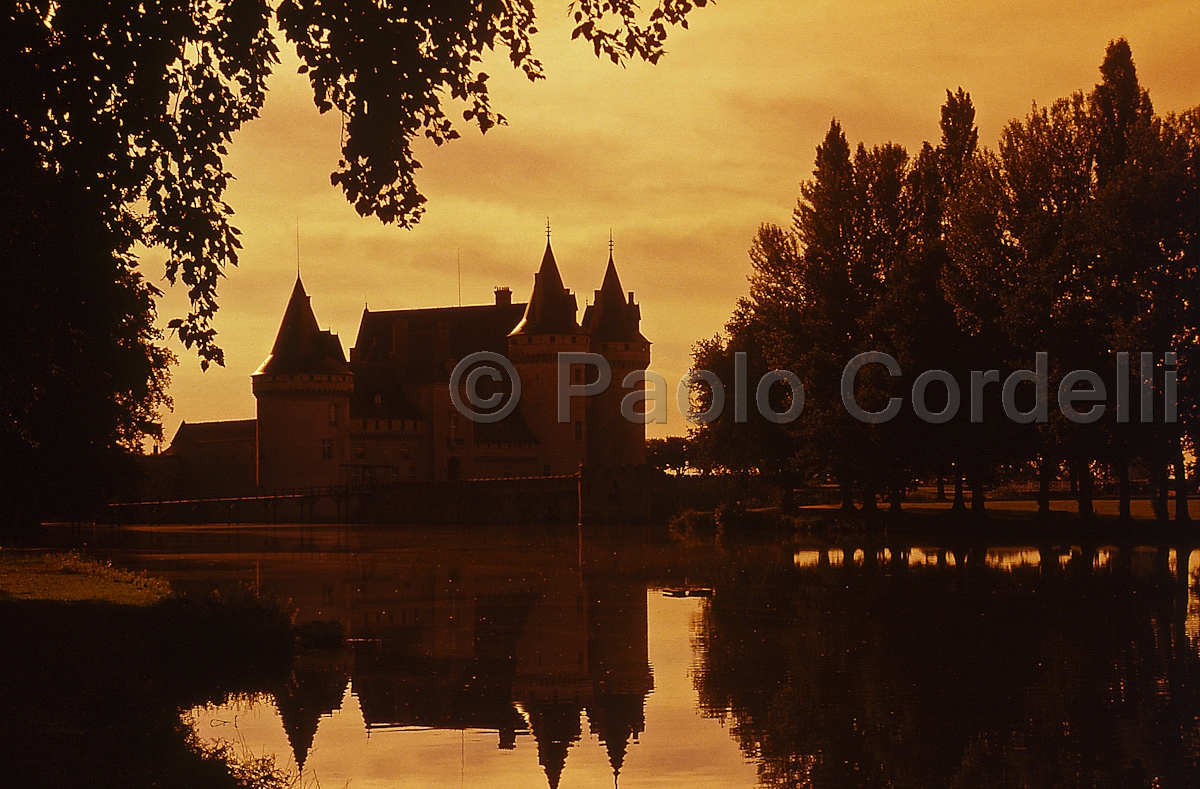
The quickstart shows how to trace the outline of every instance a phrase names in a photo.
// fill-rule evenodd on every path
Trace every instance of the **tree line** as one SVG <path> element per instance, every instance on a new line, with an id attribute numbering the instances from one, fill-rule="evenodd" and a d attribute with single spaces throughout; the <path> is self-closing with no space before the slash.
<path id="1" fill-rule="evenodd" d="M 776 424 L 753 412 L 741 423 L 729 411 L 695 429 L 687 442 L 689 456 L 710 467 L 838 484 L 843 508 L 874 509 L 880 496 L 897 509 L 913 479 L 928 475 L 953 482 L 955 507 L 983 509 L 988 488 L 1009 474 L 1037 476 L 1039 512 L 1049 512 L 1051 483 L 1065 471 L 1072 478 L 1082 516 L 1090 517 L 1097 474 L 1116 481 L 1122 519 L 1130 518 L 1131 476 L 1148 476 L 1155 515 L 1167 519 L 1173 468 L 1177 519 L 1187 519 L 1186 456 L 1196 453 L 1200 352 L 1200 289 L 1196 248 L 1200 209 L 1200 108 L 1159 116 L 1138 79 L 1129 44 L 1121 39 L 1109 43 L 1095 88 L 1074 93 L 1007 123 L 994 150 L 980 145 L 971 96 L 961 88 L 948 92 L 940 116 L 941 139 L 912 154 L 896 143 L 851 148 L 836 118 L 818 147 L 812 179 L 802 184 L 791 228 L 763 223 L 752 243 L 749 296 L 739 299 L 723 332 L 694 347 L 694 367 L 713 371 L 732 391 L 736 355 L 744 352 L 750 382 L 773 368 L 794 371 L 805 385 L 805 411 L 792 423 Z M 930 425 L 907 407 L 887 422 L 867 424 L 850 416 L 839 395 L 843 367 L 866 350 L 889 354 L 904 372 L 893 378 L 881 364 L 866 365 L 857 376 L 856 400 L 867 411 L 879 411 L 893 396 L 907 397 L 923 371 L 946 370 L 963 390 L 963 405 L 950 420 Z M 989 387 L 974 420 L 966 403 L 972 371 L 998 371 L 1001 382 L 1015 370 L 1033 369 L 1037 353 L 1048 354 L 1049 400 L 1044 416 L 1015 422 L 1001 410 L 1000 386 Z M 1103 417 L 1085 424 L 1064 417 L 1053 385 L 1071 370 L 1094 370 L 1106 384 Z M 936 381 L 925 388 L 925 407 L 936 413 L 948 406 L 950 387 Z M 1035 386 L 1030 381 L 1016 387 L 1018 411 L 1035 411 Z M 1152 421 L 1139 419 L 1143 378 L 1151 382 Z M 1117 389 L 1126 387 L 1133 412 L 1117 413 Z M 778 384 L 771 390 L 782 412 L 790 393 Z M 695 394 L 701 406 L 712 396 L 701 387 Z M 1164 403 L 1177 398 L 1175 422 Z"/>

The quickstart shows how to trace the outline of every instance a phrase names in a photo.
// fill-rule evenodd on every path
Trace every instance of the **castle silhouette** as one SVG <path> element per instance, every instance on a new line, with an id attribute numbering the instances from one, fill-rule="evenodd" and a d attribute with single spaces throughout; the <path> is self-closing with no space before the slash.
<path id="1" fill-rule="evenodd" d="M 649 367 L 650 343 L 640 332 L 640 306 L 623 289 L 610 249 L 603 281 L 579 322 L 576 296 L 565 287 L 548 238 L 528 303 L 513 303 L 510 288 L 496 288 L 494 304 L 364 312 L 348 360 L 337 335 L 320 328 L 307 293 L 298 274 L 270 354 L 251 378 L 257 406 L 257 419 L 183 424 L 160 461 L 172 467 L 157 475 L 178 497 L 228 495 L 365 483 L 571 475 L 582 465 L 605 467 L 639 466 L 645 464 L 645 426 L 625 420 L 620 411 L 625 375 Z M 521 379 L 521 399 L 515 412 L 492 425 L 471 421 L 456 410 L 449 391 L 450 374 L 460 359 L 479 350 L 500 353 L 512 362 Z M 593 352 L 603 357 L 612 368 L 613 382 L 602 395 L 571 398 L 570 420 L 559 423 L 557 409 L 558 351 Z M 569 371 L 575 385 L 595 378 L 596 367 L 575 364 Z"/>

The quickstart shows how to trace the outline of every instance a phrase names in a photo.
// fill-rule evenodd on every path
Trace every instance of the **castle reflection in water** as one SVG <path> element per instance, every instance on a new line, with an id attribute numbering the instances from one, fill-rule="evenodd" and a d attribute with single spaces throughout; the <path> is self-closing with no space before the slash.
<path id="1" fill-rule="evenodd" d="M 722 719 L 744 756 L 754 761 L 762 786 L 1195 785 L 1200 761 L 1200 607 L 1188 580 L 1195 561 L 1190 545 L 1082 545 L 1056 542 L 1022 547 L 913 545 L 870 541 L 684 541 L 618 532 L 540 529 L 490 531 L 485 545 L 474 530 L 286 528 L 126 533 L 117 561 L 169 577 L 178 588 L 253 585 L 294 603 L 298 620 L 340 621 L 350 641 L 342 651 L 301 653 L 287 685 L 272 692 L 298 764 L 305 762 L 321 717 L 339 708 L 351 686 L 367 727 L 493 730 L 499 748 L 514 748 L 521 733 L 533 737 L 548 785 L 557 787 L 585 727 L 603 744 L 614 776 L 621 772 L 629 745 L 647 730 L 646 701 L 655 684 L 648 654 L 647 594 L 668 587 L 713 589 L 693 630 L 695 704 L 703 716 Z"/>

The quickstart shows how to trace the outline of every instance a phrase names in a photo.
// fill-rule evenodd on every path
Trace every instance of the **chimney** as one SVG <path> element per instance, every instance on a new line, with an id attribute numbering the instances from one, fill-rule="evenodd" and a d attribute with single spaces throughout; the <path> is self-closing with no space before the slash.
<path id="1" fill-rule="evenodd" d="M 409 362 L 409 321 L 405 318 L 395 318 L 392 324 L 392 349 L 390 357 L 392 364 L 400 368 L 406 368 Z"/>
<path id="2" fill-rule="evenodd" d="M 628 292 L 628 302 L 630 305 L 634 304 L 634 293 L 635 292 L 632 291 Z"/>
<path id="3" fill-rule="evenodd" d="M 512 294 L 510 288 L 506 286 L 496 287 L 494 291 L 495 299 L 495 304 L 498 306 L 508 306 L 512 304 Z"/>

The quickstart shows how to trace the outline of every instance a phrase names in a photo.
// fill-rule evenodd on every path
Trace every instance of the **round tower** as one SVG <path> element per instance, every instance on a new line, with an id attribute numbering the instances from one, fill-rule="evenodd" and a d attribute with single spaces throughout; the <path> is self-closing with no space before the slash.
<path id="1" fill-rule="evenodd" d="M 508 356 L 521 378 L 521 399 L 518 407 L 525 422 L 537 440 L 540 471 L 548 475 L 573 475 L 585 460 L 589 429 L 586 423 L 586 403 L 584 398 L 571 398 L 569 419 L 560 422 L 557 414 L 558 356 L 559 352 L 585 352 L 589 351 L 588 338 L 576 321 L 577 305 L 575 297 L 563 284 L 547 235 L 547 245 L 524 316 L 508 337 Z M 572 382 L 583 383 L 585 365 L 573 365 L 569 372 Z"/>
<path id="2" fill-rule="evenodd" d="M 612 382 L 606 391 L 589 399 L 587 416 L 591 437 L 588 446 L 587 461 L 588 465 L 607 466 L 643 465 L 645 461 L 645 425 L 627 420 L 621 413 L 621 401 L 635 389 L 644 388 L 644 382 L 627 390 L 622 384 L 626 376 L 635 371 L 649 369 L 651 343 L 640 332 L 640 308 L 630 291 L 626 299 L 613 259 L 610 239 L 610 256 L 601 288 L 594 292 L 594 302 L 585 312 L 583 326 L 588 335 L 591 352 L 604 356 L 612 371 Z"/>
<path id="3" fill-rule="evenodd" d="M 349 434 L 349 406 L 354 380 L 337 335 L 320 330 L 301 280 L 298 275 L 271 353 L 251 378 L 257 409 L 257 478 L 260 492 L 342 484 Z"/>

